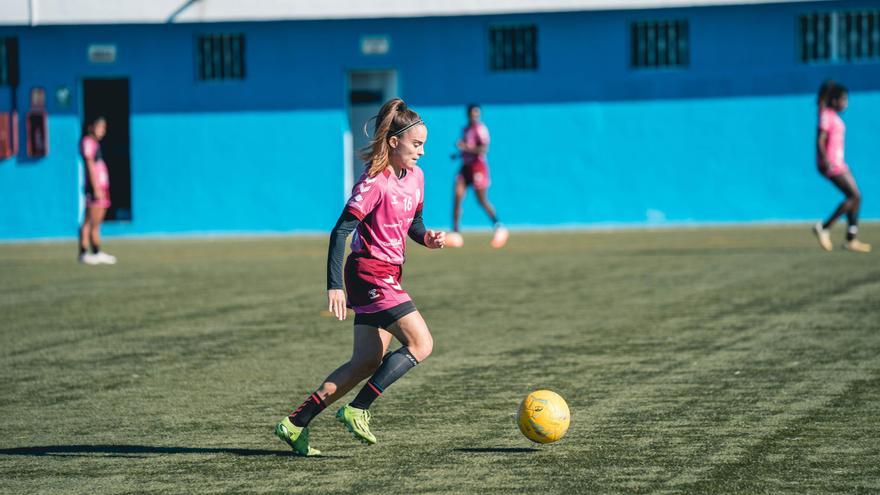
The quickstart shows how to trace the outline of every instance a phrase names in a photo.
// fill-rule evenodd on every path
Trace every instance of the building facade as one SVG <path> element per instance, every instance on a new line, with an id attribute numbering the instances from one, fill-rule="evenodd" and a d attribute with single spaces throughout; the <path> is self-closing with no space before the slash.
<path id="1" fill-rule="evenodd" d="M 450 156 L 465 120 L 465 104 L 479 102 L 492 137 L 489 159 L 493 183 L 490 196 L 505 223 L 513 227 L 548 227 L 816 220 L 830 210 L 839 194 L 815 172 L 816 89 L 830 77 L 850 87 L 850 109 L 846 111 L 847 157 L 864 193 L 863 217 L 880 219 L 880 9 L 875 1 L 857 1 L 763 3 L 683 7 L 575 10 L 554 12 L 489 12 L 322 19 L 302 18 L 199 22 L 177 19 L 188 11 L 170 12 L 166 21 L 86 19 L 91 24 L 67 24 L 59 13 L 48 25 L 11 17 L 0 30 L 7 70 L 17 54 L 17 70 L 0 78 L 0 112 L 17 114 L 17 152 L 0 162 L 0 239 L 74 238 L 82 210 L 82 166 L 77 147 L 85 119 L 104 114 L 110 127 L 103 151 L 110 170 L 114 206 L 105 232 L 110 235 L 295 232 L 329 231 L 340 211 L 353 177 L 361 170 L 352 148 L 364 143 L 363 124 L 385 98 L 399 94 L 422 115 L 430 130 L 422 165 L 426 175 L 426 223 L 439 229 L 450 224 L 453 181 L 458 165 Z M 489 226 L 472 197 L 465 204 L 464 227 Z M 45 115 L 45 155 L 34 141 L 40 115 Z"/>

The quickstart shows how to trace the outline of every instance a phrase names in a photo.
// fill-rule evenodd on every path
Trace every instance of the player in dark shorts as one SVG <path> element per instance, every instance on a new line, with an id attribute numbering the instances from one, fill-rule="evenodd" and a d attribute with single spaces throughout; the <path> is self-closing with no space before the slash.
<path id="1" fill-rule="evenodd" d="M 446 233 L 426 229 L 422 220 L 424 176 L 416 161 L 424 154 L 427 129 L 421 118 L 400 99 L 393 99 L 384 105 L 377 116 L 374 137 L 362 156 L 367 163 L 367 170 L 359 179 L 331 235 L 328 256 L 328 291 L 329 311 L 340 320 L 345 320 L 348 306 L 354 309 L 354 347 L 351 359 L 332 372 L 317 389 L 292 413 L 276 425 L 275 433 L 299 455 L 315 455 L 320 453 L 310 446 L 308 425 L 315 416 L 362 381 L 368 379 L 353 401 L 339 409 L 336 416 L 356 438 L 368 444 L 375 444 L 377 440 L 370 430 L 370 406 L 388 387 L 432 353 L 433 339 L 425 321 L 401 284 L 402 266 L 405 260 L 405 236 L 431 249 L 443 248 Z M 345 290 L 343 290 L 343 261 L 346 237 L 353 231 L 352 251 L 344 267 Z M 393 352 L 387 353 L 392 337 L 396 338 L 404 345 Z"/>
<path id="2" fill-rule="evenodd" d="M 447 244 L 452 247 L 462 247 L 463 239 L 460 232 L 461 204 L 469 186 L 473 188 L 479 202 L 493 223 L 494 231 L 491 246 L 498 248 L 503 247 L 507 241 L 509 234 L 499 221 L 494 206 L 488 201 L 488 189 L 491 183 L 486 155 L 487 155 L 490 139 L 488 128 L 480 121 L 481 109 L 477 104 L 472 104 L 467 107 L 468 125 L 464 127 L 461 138 L 456 144 L 462 161 L 462 165 L 454 184 L 453 231 L 448 235 Z"/>

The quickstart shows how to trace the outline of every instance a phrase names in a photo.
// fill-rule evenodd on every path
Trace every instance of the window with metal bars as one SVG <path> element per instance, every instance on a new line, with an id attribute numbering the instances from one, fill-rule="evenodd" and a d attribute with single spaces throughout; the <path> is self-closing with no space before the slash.
<path id="1" fill-rule="evenodd" d="M 831 62 L 880 61 L 880 10 L 868 11 L 826 12 L 806 14 L 799 17 L 799 36 L 800 56 L 801 62 Z"/>
<path id="2" fill-rule="evenodd" d="M 631 23 L 631 65 L 635 68 L 664 68 L 685 67 L 689 65 L 689 47 L 688 24 L 687 20 L 668 20 L 664 21 L 637 22 Z"/>
<path id="3" fill-rule="evenodd" d="M 537 44 L 537 27 L 533 24 L 528 25 L 504 26 L 494 26 L 489 28 L 489 66 L 492 71 L 535 71 L 538 67 Z"/>
<path id="4" fill-rule="evenodd" d="M 234 80 L 243 80 L 245 76 L 245 39 L 243 34 L 212 34 L 208 35 L 199 35 L 197 39 L 197 78 L 201 81 Z"/>

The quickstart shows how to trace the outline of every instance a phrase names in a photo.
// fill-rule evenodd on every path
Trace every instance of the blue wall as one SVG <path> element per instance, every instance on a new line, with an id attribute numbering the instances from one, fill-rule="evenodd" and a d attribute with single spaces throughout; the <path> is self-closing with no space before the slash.
<path id="1" fill-rule="evenodd" d="M 847 112 L 847 157 L 865 194 L 863 217 L 880 219 L 880 138 L 880 63 L 810 65 L 797 62 L 796 21 L 798 14 L 825 9 L 876 8 L 876 1 L 844 1 L 703 8 L 450 18 L 246 23 L 202 25 L 2 27 L 0 35 L 20 37 L 22 84 L 17 94 L 20 113 L 26 111 L 30 87 L 45 86 L 49 100 L 51 152 L 47 158 L 0 160 L 0 239 L 74 236 L 78 221 L 80 80 L 92 77 L 129 77 L 131 85 L 131 152 L 133 221 L 107 225 L 107 234 L 224 232 L 325 231 L 331 227 L 343 201 L 343 133 L 348 129 L 344 75 L 350 69 L 391 68 L 398 70 L 400 93 L 428 121 L 426 219 L 433 226 L 448 226 L 456 164 L 447 159 L 464 121 L 464 103 L 480 101 L 494 141 L 489 156 L 493 179 L 491 197 L 506 224 L 517 226 L 790 220 L 815 219 L 830 212 L 839 195 L 815 173 L 813 142 L 815 135 L 814 89 L 829 76 L 850 86 L 850 108 Z M 688 18 L 691 44 L 689 68 L 638 72 L 629 68 L 629 25 L 631 21 Z M 494 23 L 536 22 L 538 26 L 539 71 L 494 74 L 487 69 L 487 28 Z M 245 32 L 247 79 L 239 82 L 196 82 L 194 40 L 199 33 Z M 85 54 L 90 43 L 116 43 L 118 60 L 112 65 L 90 65 Z M 361 36 L 390 35 L 392 51 L 386 56 L 362 56 L 358 50 Z M 488 226 L 483 214 L 470 199 L 463 214 L 465 227 Z M 70 108 L 59 108 L 52 94 L 62 84 L 74 91 Z M 9 88 L 1 87 L 0 110 L 9 109 Z"/>

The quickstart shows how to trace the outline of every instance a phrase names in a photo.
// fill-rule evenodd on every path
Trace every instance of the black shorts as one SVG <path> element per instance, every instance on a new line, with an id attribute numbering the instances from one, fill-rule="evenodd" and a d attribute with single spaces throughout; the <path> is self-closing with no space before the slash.
<path id="1" fill-rule="evenodd" d="M 386 329 L 403 317 L 417 310 L 415 304 L 411 301 L 407 301 L 396 306 L 373 313 L 360 313 L 355 315 L 354 325 L 366 325 Z"/>

